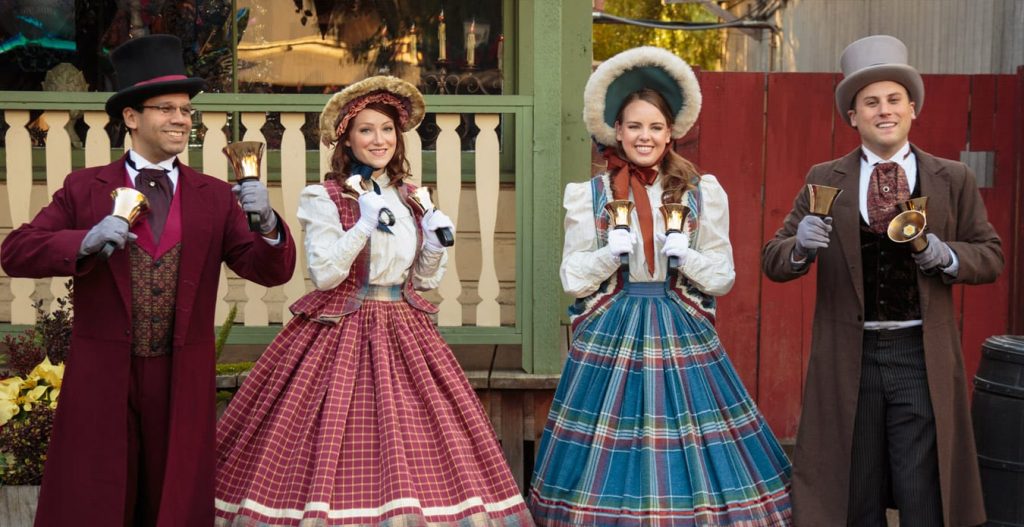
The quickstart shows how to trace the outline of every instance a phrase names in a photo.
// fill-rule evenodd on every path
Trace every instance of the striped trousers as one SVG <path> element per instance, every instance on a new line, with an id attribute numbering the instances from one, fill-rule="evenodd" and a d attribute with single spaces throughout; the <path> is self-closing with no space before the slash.
<path id="1" fill-rule="evenodd" d="M 848 526 L 864 527 L 886 527 L 885 509 L 892 506 L 899 509 L 901 527 L 941 527 L 943 523 L 936 446 L 935 422 L 929 392 L 923 349 L 923 339 L 921 326 L 896 330 L 864 331 L 862 369 L 852 451 Z"/>

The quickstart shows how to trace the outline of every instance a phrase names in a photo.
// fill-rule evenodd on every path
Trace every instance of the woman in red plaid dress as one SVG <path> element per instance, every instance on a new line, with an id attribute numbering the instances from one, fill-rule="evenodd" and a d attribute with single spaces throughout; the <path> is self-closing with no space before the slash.
<path id="1" fill-rule="evenodd" d="M 512 526 L 533 525 L 483 408 L 428 314 L 437 310 L 414 291 L 438 286 L 448 259 L 439 231 L 453 232 L 452 220 L 438 210 L 423 210 L 410 196 L 414 188 L 402 180 L 410 174 L 401 135 L 422 121 L 425 103 L 415 87 L 394 77 L 377 76 L 354 84 L 330 98 L 320 118 L 322 141 L 333 148 L 332 169 L 322 185 L 311 185 L 301 193 L 298 215 L 305 232 L 306 260 L 315 289 L 290 307 L 294 316 L 257 362 L 218 424 L 217 525 L 228 526 Z"/>

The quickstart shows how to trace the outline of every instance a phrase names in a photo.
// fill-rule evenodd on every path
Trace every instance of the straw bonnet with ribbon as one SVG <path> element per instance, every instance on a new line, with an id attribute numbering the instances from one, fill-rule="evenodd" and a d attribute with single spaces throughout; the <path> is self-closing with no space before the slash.
<path id="1" fill-rule="evenodd" d="M 394 107 L 399 115 L 398 127 L 403 132 L 407 132 L 415 128 L 423 119 L 425 112 L 425 104 L 422 96 L 418 89 L 408 82 L 393 76 L 374 76 L 352 84 L 331 97 L 323 109 L 319 119 L 321 141 L 327 146 L 333 146 L 343 134 L 352 118 L 372 103 L 383 103 Z"/>
<path id="2" fill-rule="evenodd" d="M 106 101 L 105 109 L 110 117 L 121 118 L 123 109 L 127 107 L 137 105 L 154 96 L 172 93 L 186 93 L 191 99 L 205 87 L 205 82 L 202 78 L 188 77 L 184 65 L 181 42 L 177 36 L 160 34 L 144 36 L 129 40 L 112 51 L 110 56 L 116 75 L 117 92 Z"/>
<path id="3" fill-rule="evenodd" d="M 835 97 L 837 109 L 848 125 L 847 112 L 852 108 L 857 93 L 870 84 L 882 81 L 892 81 L 900 84 L 906 88 L 910 98 L 915 104 L 915 113 L 920 116 L 925 94 L 921 76 L 917 70 L 908 64 L 908 51 L 903 42 L 893 36 L 885 35 L 874 35 L 857 40 L 846 47 L 841 56 L 840 62 L 844 77 L 836 88 Z"/>
<path id="4" fill-rule="evenodd" d="M 679 57 L 664 49 L 655 47 L 638 47 L 620 53 L 603 62 L 590 77 L 584 91 L 584 122 L 596 142 L 605 147 L 603 153 L 607 162 L 613 199 L 627 199 L 631 190 L 634 196 L 646 196 L 645 186 L 653 184 L 658 174 L 657 166 L 641 167 L 620 156 L 617 146 L 615 123 L 624 101 L 633 93 L 646 89 L 657 91 L 667 104 L 672 116 L 670 135 L 672 140 L 682 138 L 695 123 L 701 109 L 702 97 L 696 77 L 689 65 Z M 655 266 L 654 243 L 654 224 L 652 208 L 648 199 L 634 199 L 648 269 L 653 275 Z M 670 147 L 664 150 L 663 157 L 669 151 Z"/>
<path id="5" fill-rule="evenodd" d="M 645 88 L 653 89 L 661 94 L 668 104 L 675 117 L 672 124 L 671 137 L 677 139 L 683 137 L 696 121 L 700 111 L 702 100 L 697 78 L 688 64 L 673 53 L 661 48 L 647 46 L 626 50 L 604 61 L 593 73 L 587 83 L 584 93 L 584 122 L 595 141 L 604 146 L 616 146 L 614 124 L 622 102 L 632 93 Z"/>

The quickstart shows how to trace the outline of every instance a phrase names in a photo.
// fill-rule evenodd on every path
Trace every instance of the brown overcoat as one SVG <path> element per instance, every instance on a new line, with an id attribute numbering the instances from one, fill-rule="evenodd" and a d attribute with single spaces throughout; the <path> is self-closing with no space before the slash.
<path id="1" fill-rule="evenodd" d="M 809 527 L 846 525 L 853 434 L 861 367 L 864 298 L 859 226 L 860 147 L 844 157 L 812 167 L 805 181 L 844 189 L 833 208 L 833 228 L 829 247 L 817 252 L 817 292 L 811 352 L 805 383 L 805 393 L 794 458 L 793 491 L 795 525 Z M 942 273 L 931 277 L 918 272 L 925 359 L 930 396 L 935 416 L 941 495 L 946 527 L 978 525 L 985 519 L 958 327 L 954 316 L 952 283 L 980 284 L 994 281 L 1004 266 L 1000 241 L 989 221 L 972 171 L 961 163 L 938 158 L 912 147 L 917 159 L 920 196 L 927 196 L 927 229 L 949 245 L 960 260 L 956 279 Z M 807 192 L 801 189 L 782 227 L 763 249 L 762 266 L 769 279 L 782 282 L 803 276 L 811 266 L 795 272 L 789 263 L 798 223 L 808 212 Z"/>

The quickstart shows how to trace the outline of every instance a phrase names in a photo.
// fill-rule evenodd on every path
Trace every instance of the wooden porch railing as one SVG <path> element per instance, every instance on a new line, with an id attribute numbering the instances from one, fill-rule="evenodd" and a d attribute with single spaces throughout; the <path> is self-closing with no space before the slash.
<path id="1" fill-rule="evenodd" d="M 436 150 L 425 151 L 416 131 L 405 134 L 406 149 L 412 168 L 414 183 L 436 186 L 437 205 L 457 223 L 457 245 L 449 250 L 451 263 L 441 286 L 427 296 L 439 305 L 438 323 L 449 342 L 473 344 L 521 344 L 523 323 L 531 318 L 522 312 L 520 269 L 523 243 L 515 236 L 524 205 L 519 189 L 529 181 L 531 163 L 521 161 L 529 152 L 527 135 L 531 129 L 532 97 L 520 96 L 427 96 L 427 105 L 437 127 Z M 61 94 L 0 92 L 0 129 L 4 129 L 4 148 L 0 150 L 0 237 L 30 219 L 45 205 L 72 169 L 109 163 L 121 154 L 122 148 L 112 148 L 109 134 L 101 132 L 110 122 L 102 107 L 107 94 Z M 263 165 L 263 181 L 268 182 L 272 203 L 291 226 L 301 248 L 303 234 L 296 219 L 299 191 L 308 184 L 319 181 L 329 163 L 329 151 L 321 145 L 319 151 L 308 150 L 303 131 L 307 114 L 318 114 L 327 96 L 253 96 L 202 94 L 194 102 L 199 111 L 193 125 L 206 128 L 203 137 L 178 157 L 184 162 L 224 181 L 232 177 L 221 149 L 229 142 L 232 113 L 238 113 L 238 123 L 246 132 L 238 139 L 268 142 L 262 131 L 270 113 L 279 113 L 280 146 L 268 150 Z M 269 289 L 240 279 L 224 267 L 218 297 L 217 323 L 224 319 L 231 304 L 238 304 L 238 322 L 260 334 L 259 327 L 273 329 L 290 318 L 287 306 L 311 288 L 301 250 L 296 273 L 287 284 Z M 0 274 L 0 324 L 25 325 L 34 323 L 33 301 L 41 299 L 45 303 L 65 293 L 64 278 L 38 280 L 11 278 Z M 89 131 L 80 145 L 67 126 L 73 117 L 83 120 Z M 476 128 L 472 151 L 463 151 L 464 134 Z"/>

